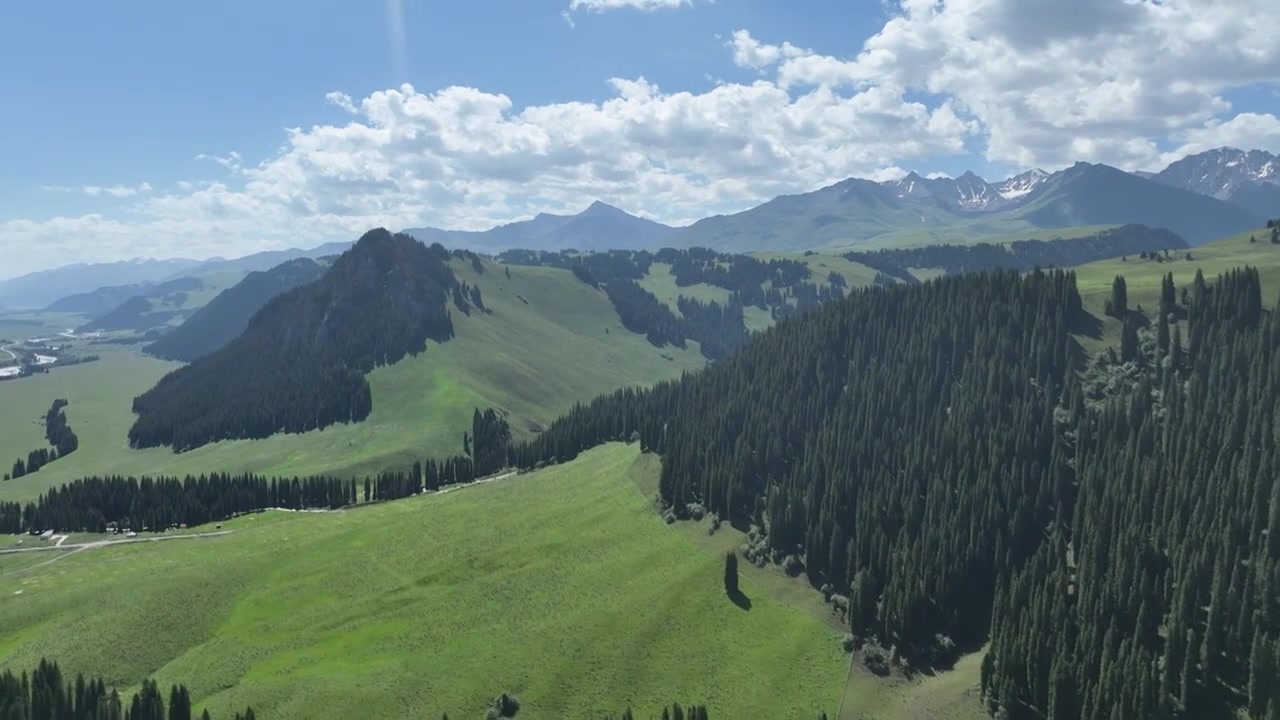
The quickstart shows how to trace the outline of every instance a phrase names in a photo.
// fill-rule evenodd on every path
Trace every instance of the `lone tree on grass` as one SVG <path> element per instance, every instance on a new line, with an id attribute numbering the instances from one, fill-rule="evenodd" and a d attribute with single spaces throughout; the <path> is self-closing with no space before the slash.
<path id="1" fill-rule="evenodd" d="M 732 549 L 726 553 L 725 561 L 724 580 L 724 585 L 726 593 L 733 597 L 739 593 L 738 579 L 738 563 L 736 554 Z"/>

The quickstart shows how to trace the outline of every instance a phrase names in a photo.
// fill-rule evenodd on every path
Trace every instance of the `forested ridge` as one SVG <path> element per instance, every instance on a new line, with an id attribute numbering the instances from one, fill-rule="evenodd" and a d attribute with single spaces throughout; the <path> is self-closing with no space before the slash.
<path id="1" fill-rule="evenodd" d="M 703 356 L 714 361 L 724 357 L 747 339 L 748 333 L 743 320 L 743 308 L 750 306 L 769 311 L 774 320 L 844 295 L 845 279 L 833 271 L 824 285 L 808 282 L 812 271 L 803 261 L 785 259 L 761 260 L 750 256 L 719 253 L 703 248 L 681 249 L 666 248 L 656 252 L 615 250 L 599 253 L 558 252 L 511 250 L 498 255 L 500 261 L 516 265 L 548 266 L 570 269 L 580 281 L 604 290 L 628 330 L 643 335 L 658 348 L 670 344 L 683 349 L 688 341 L 697 341 Z M 677 297 L 678 314 L 637 282 L 646 276 L 655 262 L 669 264 L 678 288 L 705 283 L 731 291 L 727 302 L 704 301 L 682 295 Z"/>
<path id="2" fill-rule="evenodd" d="M 67 400 L 59 398 L 53 402 L 45 417 L 45 436 L 51 447 L 47 448 L 38 448 L 29 452 L 25 462 L 21 457 L 14 461 L 11 472 L 4 475 L 4 480 L 17 479 L 36 472 L 46 465 L 75 451 L 79 446 L 78 438 L 67 422 L 64 409 L 68 404 Z"/>
<path id="3" fill-rule="evenodd" d="M 449 253 L 437 244 L 429 248 L 411 238 L 379 229 L 366 233 L 353 248 L 339 257 L 322 279 L 276 296 L 253 316 L 243 334 L 223 347 L 165 376 L 155 387 L 134 399 L 133 410 L 139 416 L 128 434 L 132 447 L 170 446 L 179 452 L 219 440 L 266 437 L 279 432 L 303 432 L 337 423 L 362 421 L 371 411 L 372 399 L 365 375 L 377 366 L 393 364 L 408 355 L 424 351 L 428 340 L 446 341 L 454 335 L 448 301 L 464 309 L 472 300 L 472 293 L 464 294 L 448 263 Z"/>
<path id="4" fill-rule="evenodd" d="M 623 389 L 576 408 L 514 454 L 519 466 L 569 458 L 603 440 L 635 438 L 663 456 L 660 498 L 676 515 L 695 504 L 752 530 L 742 552 L 755 563 L 775 562 L 843 595 L 852 632 L 894 649 L 903 664 L 946 666 L 959 650 L 991 642 L 981 680 L 991 711 L 1013 718 L 1231 717 L 1238 707 L 1257 717 L 1274 717 L 1280 696 L 1280 485 L 1276 456 L 1280 377 L 1280 315 L 1263 311 L 1257 274 L 1243 269 L 1209 285 L 1198 277 L 1183 308 L 1169 276 L 1153 326 L 1129 313 L 1123 358 L 1111 350 L 1087 364 L 1069 333 L 1083 313 L 1072 272 L 992 273 L 943 278 L 918 285 L 867 289 L 767 331 L 715 366 L 648 390 Z"/>

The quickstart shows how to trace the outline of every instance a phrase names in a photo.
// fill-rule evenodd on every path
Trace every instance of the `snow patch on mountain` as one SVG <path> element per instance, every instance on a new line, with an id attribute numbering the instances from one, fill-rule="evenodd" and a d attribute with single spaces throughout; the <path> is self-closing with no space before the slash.
<path id="1" fill-rule="evenodd" d="M 997 186 L 1000 196 L 1007 200 L 1015 200 L 1029 195 L 1042 185 L 1050 177 L 1050 174 L 1037 168 L 1015 176 L 1004 181 Z"/>

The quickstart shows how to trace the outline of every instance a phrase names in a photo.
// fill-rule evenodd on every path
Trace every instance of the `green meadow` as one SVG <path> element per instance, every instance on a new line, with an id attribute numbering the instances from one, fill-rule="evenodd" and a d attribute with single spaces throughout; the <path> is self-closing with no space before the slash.
<path id="1" fill-rule="evenodd" d="M 685 349 L 653 347 L 645 338 L 625 330 L 605 294 L 574 279 L 567 270 L 513 266 L 509 279 L 501 265 L 486 263 L 484 274 L 476 273 L 469 263 L 453 262 L 460 279 L 479 286 L 491 314 L 454 312 L 455 338 L 443 344 L 430 343 L 424 353 L 369 374 L 374 409 L 367 421 L 300 434 L 278 435 L 263 440 L 220 442 L 178 455 L 165 449 L 131 450 L 125 436 L 132 423 L 131 400 L 179 365 L 144 356 L 137 349 L 89 345 L 81 351 L 101 354 L 99 362 L 57 369 L 42 375 L 0 383 L 0 462 L 7 468 L 14 459 L 43 444 L 42 416 L 56 397 L 68 398 L 67 419 L 82 443 L 79 451 L 19 480 L 0 484 L 0 500 L 26 500 L 51 487 L 88 474 L 175 474 L 248 471 L 285 475 L 323 473 L 360 476 L 389 468 L 405 468 L 415 460 L 459 453 L 475 407 L 506 410 L 515 437 L 528 437 L 579 402 L 622 386 L 650 384 L 702 366 L 703 359 L 695 342 Z"/>
<path id="2" fill-rule="evenodd" d="M 750 606 L 735 604 L 722 592 L 722 555 L 707 551 L 659 518 L 630 476 L 651 476 L 657 462 L 628 445 L 612 444 L 586 452 L 572 463 L 454 491 L 332 513 L 265 512 L 226 523 L 231 535 L 96 549 L 66 555 L 58 561 L 0 577 L 0 613 L 7 629 L 0 638 L 0 664 L 21 668 L 52 656 L 69 672 L 108 672 L 107 680 L 127 688 L 152 675 L 162 684 L 185 682 L 200 708 L 222 717 L 251 704 L 260 717 L 475 717 L 498 692 L 516 693 L 527 718 L 595 717 L 630 706 L 644 715 L 672 701 L 707 704 L 713 717 L 815 717 L 836 712 L 849 664 L 839 645 L 840 631 L 804 603 L 775 586 L 792 581 L 746 567 L 741 581 Z M 0 562 L 0 574 L 14 568 L 11 556 Z"/>

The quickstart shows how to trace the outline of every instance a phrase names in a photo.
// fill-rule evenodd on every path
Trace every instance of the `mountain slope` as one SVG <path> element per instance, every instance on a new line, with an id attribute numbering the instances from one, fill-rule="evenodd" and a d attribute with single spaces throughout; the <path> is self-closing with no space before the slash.
<path id="1" fill-rule="evenodd" d="M 530 220 L 516 222 L 477 232 L 445 230 L 429 227 L 403 230 L 424 243 L 439 243 L 446 246 L 488 252 L 497 252 L 510 249 L 522 249 L 555 251 L 566 249 L 593 251 L 612 249 L 658 249 L 675 230 L 669 226 L 631 215 L 615 207 L 596 201 L 580 214 L 566 216 L 542 213 Z"/>
<path id="2" fill-rule="evenodd" d="M 205 289 L 205 281 L 195 277 L 184 277 L 144 287 L 143 293 L 131 297 L 105 313 L 97 316 L 78 329 L 85 332 L 133 330 L 140 331 L 163 325 L 182 314 L 192 294 Z M 112 288 L 105 288 L 89 295 L 85 300 L 104 291 L 103 297 L 109 296 Z M 54 305 L 63 304 L 61 300 Z"/>
<path id="3" fill-rule="evenodd" d="M 1260 226 L 1265 221 L 1253 213 L 1220 200 L 1145 179 L 1108 166 L 1078 163 L 1046 181 L 1025 206 L 1013 211 L 1012 216 L 1045 228 L 1056 228 L 1083 225 L 1105 225 L 1138 224 L 1171 230 L 1195 245 Z"/>
<path id="4" fill-rule="evenodd" d="M 622 386 L 647 385 L 705 365 L 698 343 L 660 348 L 625 327 L 605 292 L 580 281 L 566 268 L 509 266 L 482 259 L 478 269 L 468 258 L 453 256 L 448 264 L 459 281 L 480 289 L 486 312 L 451 310 L 455 334 L 449 341 L 366 374 L 373 409 L 364 421 L 300 433 L 279 433 L 263 439 L 226 440 L 176 454 L 165 447 L 130 449 L 126 440 L 127 429 L 136 421 L 130 403 L 179 366 L 127 349 L 93 346 L 101 361 L 61 369 L 25 382 L 0 383 L 0 447 L 13 447 L 0 458 L 27 452 L 41 432 L 28 439 L 31 421 L 44 415 L 51 396 L 68 398 L 68 420 L 81 438 L 81 449 L 20 483 L 0 483 L 0 499 L 33 500 L 41 492 L 86 475 L 109 473 L 142 475 L 248 471 L 292 476 L 325 473 L 361 477 L 387 469 L 407 469 L 416 460 L 455 454 L 461 449 L 461 431 L 471 426 L 474 409 L 494 408 L 505 415 L 516 439 L 527 439 L 578 403 Z"/>
<path id="5" fill-rule="evenodd" d="M 160 282 L 186 272 L 201 263 L 190 259 L 156 260 L 147 259 L 95 264 L 75 264 L 0 281 L 0 303 L 11 308 L 44 308 L 64 297 L 104 287 Z"/>
<path id="6" fill-rule="evenodd" d="M 1221 147 L 1178 160 L 1151 177 L 1154 181 L 1226 201 L 1246 209 L 1262 217 L 1268 218 L 1280 215 L 1280 158 L 1261 150 L 1243 151 L 1235 148 Z"/>
<path id="7" fill-rule="evenodd" d="M 681 247 L 700 246 L 730 252 L 769 250 L 794 251 L 870 244 L 897 245 L 961 244 L 1006 238 L 1042 229 L 1136 224 L 1168 229 L 1195 244 L 1258 225 L 1259 216 L 1243 208 L 1100 165 L 1079 164 L 1051 175 L 1036 169 L 994 184 L 970 172 L 958 178 L 923 178 L 914 172 L 899 180 L 879 183 L 853 178 L 804 194 L 779 197 L 740 213 L 710 217 L 676 230 L 670 240 Z"/>
<path id="8" fill-rule="evenodd" d="M 180 451 L 223 439 L 264 438 L 279 432 L 302 432 L 340 422 L 357 422 L 369 416 L 372 398 L 364 373 L 424 350 L 428 339 L 444 342 L 454 334 L 446 302 L 460 291 L 457 280 L 447 265 L 448 253 L 438 246 L 428 248 L 407 236 L 376 229 L 365 234 L 352 249 L 339 258 L 319 282 L 298 287 L 272 299 L 252 317 L 244 334 L 219 350 L 171 373 L 133 403 L 139 418 L 128 434 L 134 447 L 169 445 Z"/>
<path id="9" fill-rule="evenodd" d="M 270 300 L 281 293 L 317 280 L 323 276 L 326 265 L 307 258 L 297 258 L 266 271 L 254 271 L 233 287 L 224 291 L 192 315 L 181 325 L 148 346 L 146 352 L 160 358 L 185 362 L 191 362 L 227 344 L 243 333 L 253 315 Z"/>
<path id="10" fill-rule="evenodd" d="M 1264 310 L 1260 273 L 1239 267 L 1211 281 L 1199 276 L 1181 288 L 1166 278 L 1161 299 L 1146 312 L 1129 305 L 1119 345 L 1084 362 L 1071 332 L 1092 326 L 1071 272 L 995 273 L 946 277 L 923 284 L 861 291 L 755 337 L 737 353 L 697 374 L 644 391 L 621 390 L 578 408 L 515 453 L 524 468 L 629 434 L 662 457 L 660 505 L 677 518 L 711 513 L 752 529 L 739 552 L 760 565 L 776 563 L 826 592 L 851 589 L 834 602 L 853 634 L 892 651 L 916 669 L 948 668 L 962 652 L 988 646 L 980 676 L 984 703 L 995 717 L 1191 717 L 1215 720 L 1260 716 L 1277 701 L 1274 660 L 1280 637 L 1273 583 L 1280 574 L 1280 503 L 1274 409 L 1280 401 L 1280 313 Z"/>
<path id="11" fill-rule="evenodd" d="M 670 241 L 681 247 L 705 247 L 724 252 L 738 252 L 754 250 L 796 251 L 865 240 L 906 228 L 946 226 L 958 221 L 962 218 L 930 193 L 925 198 L 899 197 L 893 188 L 855 177 L 809 193 L 781 196 L 749 210 L 735 214 L 713 216 L 676 230 Z"/>
<path id="12" fill-rule="evenodd" d="M 61 298 L 44 308 L 43 312 L 58 313 L 71 313 L 82 314 L 92 320 L 103 316 L 135 297 L 144 295 L 157 284 L 148 282 L 130 285 L 101 287 L 90 292 L 78 293 Z"/>
<path id="13" fill-rule="evenodd" d="M 314 248 L 306 249 L 293 248 L 279 251 L 265 251 L 233 259 L 213 258 L 201 262 L 190 274 L 208 274 L 234 272 L 245 273 L 268 270 L 290 261 L 303 258 L 315 260 L 339 255 L 352 247 L 352 242 L 331 242 Z"/>
<path id="14" fill-rule="evenodd" d="M 0 607 L 6 630 L 0 661 L 8 669 L 56 654 L 68 674 L 110 666 L 113 680 L 127 687 L 152 674 L 163 685 L 185 682 L 197 708 L 225 720 L 250 703 L 260 718 L 457 718 L 475 720 L 497 692 L 510 691 L 522 700 L 517 720 L 617 717 L 628 704 L 644 719 L 672 698 L 709 703 L 711 718 L 813 718 L 836 707 L 849 666 L 820 603 L 796 602 L 790 581 L 744 566 L 741 585 L 753 604 L 746 613 L 727 598 L 717 581 L 725 554 L 704 552 L 662 522 L 632 477 L 644 465 L 636 447 L 617 444 L 584 454 L 579 460 L 509 480 L 334 513 L 268 512 L 230 520 L 222 537 L 138 544 L 73 554 L 52 565 L 5 577 L 12 565 L 0 563 Z M 162 642 L 121 642 L 120 637 L 153 637 L 157 627 L 178 628 Z"/>

